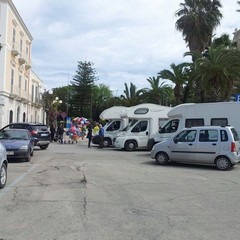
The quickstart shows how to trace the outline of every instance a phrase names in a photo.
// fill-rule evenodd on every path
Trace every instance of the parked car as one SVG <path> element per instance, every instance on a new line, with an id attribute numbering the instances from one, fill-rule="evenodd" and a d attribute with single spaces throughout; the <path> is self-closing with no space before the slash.
<path id="1" fill-rule="evenodd" d="M 12 123 L 2 128 L 1 130 L 6 129 L 27 129 L 31 134 L 31 136 L 35 138 L 34 144 L 35 146 L 39 146 L 42 149 L 47 149 L 51 141 L 51 135 L 49 130 L 48 132 L 48 129 L 46 125 L 39 123 L 28 123 L 25 122 L 21 123 Z"/>
<path id="2" fill-rule="evenodd" d="M 228 169 L 240 161 L 240 144 L 237 132 L 233 127 L 228 126 L 224 127 L 216 126 L 204 126 L 200 127 L 183 128 L 179 133 L 173 135 L 170 139 L 160 142 L 153 146 L 151 153 L 151 158 L 156 159 L 156 162 L 160 165 L 164 165 L 170 162 L 177 162 L 205 164 L 210 164 L 215 165 L 217 169 L 222 170 L 226 170 Z"/>
<path id="3" fill-rule="evenodd" d="M 23 159 L 26 161 L 30 161 L 31 156 L 33 156 L 34 148 L 34 139 L 31 135 L 28 130 L 22 129 L 5 129 L 1 131 L 0 132 L 0 142 L 5 146 L 8 160 L 13 159 Z"/>
<path id="4" fill-rule="evenodd" d="M 4 188 L 6 184 L 7 180 L 7 170 L 8 164 L 6 150 L 3 144 L 0 141 L 0 189 Z"/>

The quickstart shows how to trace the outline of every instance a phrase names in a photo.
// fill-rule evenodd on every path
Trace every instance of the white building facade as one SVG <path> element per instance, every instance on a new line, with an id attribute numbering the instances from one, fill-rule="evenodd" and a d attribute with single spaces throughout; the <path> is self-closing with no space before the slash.
<path id="1" fill-rule="evenodd" d="M 13 0 L 0 0 L 0 41 L 1 45 L 0 56 L 0 128 L 12 122 L 42 122 L 43 116 L 43 110 L 40 98 L 40 93 L 42 86 L 42 82 L 36 74 L 32 71 L 31 64 L 32 37 L 12 1 Z"/>

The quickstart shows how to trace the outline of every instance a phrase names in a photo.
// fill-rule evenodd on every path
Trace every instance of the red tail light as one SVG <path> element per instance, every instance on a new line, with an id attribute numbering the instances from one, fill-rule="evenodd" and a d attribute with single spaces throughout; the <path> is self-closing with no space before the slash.
<path id="1" fill-rule="evenodd" d="M 234 142 L 232 142 L 231 145 L 231 152 L 236 152 L 236 146 Z"/>
<path id="2" fill-rule="evenodd" d="M 31 133 L 32 135 L 36 135 L 37 133 L 37 131 L 36 130 L 32 130 Z"/>

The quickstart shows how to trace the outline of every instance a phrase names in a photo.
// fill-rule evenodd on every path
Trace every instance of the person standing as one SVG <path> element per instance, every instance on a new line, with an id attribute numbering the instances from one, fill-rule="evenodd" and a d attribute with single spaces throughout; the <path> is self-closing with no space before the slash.
<path id="1" fill-rule="evenodd" d="M 93 128 L 91 124 L 88 126 L 88 131 L 87 135 L 88 141 L 88 148 L 90 148 L 92 138 L 92 134 Z"/>
<path id="2" fill-rule="evenodd" d="M 93 135 L 97 135 L 99 131 L 99 128 L 98 123 L 94 122 L 93 133 Z"/>
<path id="3" fill-rule="evenodd" d="M 58 134 L 60 143 L 63 143 L 63 135 L 65 131 L 63 127 L 63 124 L 61 124 L 58 126 L 57 133 Z"/>
<path id="4" fill-rule="evenodd" d="M 103 148 L 104 134 L 104 129 L 102 125 L 103 124 L 99 124 L 99 148 Z"/>
<path id="5" fill-rule="evenodd" d="M 51 141 L 53 142 L 55 138 L 56 129 L 54 124 L 52 124 L 50 128 L 51 136 Z"/>

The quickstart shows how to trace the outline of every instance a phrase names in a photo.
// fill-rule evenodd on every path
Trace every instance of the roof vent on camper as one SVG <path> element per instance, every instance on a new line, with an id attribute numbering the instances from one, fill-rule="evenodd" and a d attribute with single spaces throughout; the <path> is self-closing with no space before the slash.
<path id="1" fill-rule="evenodd" d="M 144 114 L 148 113 L 149 109 L 147 108 L 139 108 L 135 110 L 134 113 L 134 114 L 138 114 L 141 115 L 139 114 Z"/>

